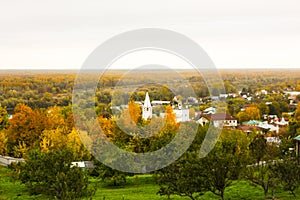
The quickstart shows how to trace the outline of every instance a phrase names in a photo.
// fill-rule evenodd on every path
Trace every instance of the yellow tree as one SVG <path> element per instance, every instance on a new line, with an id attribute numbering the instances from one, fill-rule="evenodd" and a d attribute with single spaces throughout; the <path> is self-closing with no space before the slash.
<path id="1" fill-rule="evenodd" d="M 8 114 L 5 108 L 1 106 L 1 103 L 0 105 L 0 130 L 1 130 L 7 127 L 9 121 L 8 116 Z"/>
<path id="2" fill-rule="evenodd" d="M 7 155 L 8 153 L 7 145 L 8 139 L 7 133 L 5 129 L 8 125 L 8 120 L 9 122 L 8 115 L 8 114 L 5 108 L 2 107 L 0 103 L 0 155 Z"/>
<path id="3" fill-rule="evenodd" d="M 245 121 L 252 120 L 260 120 L 260 109 L 255 105 L 251 105 L 251 106 L 246 108 L 245 111 L 242 111 L 238 113 L 237 118 L 238 118 L 240 123 Z"/>
<path id="4" fill-rule="evenodd" d="M 135 103 L 132 101 L 130 101 L 128 105 L 128 108 L 130 116 L 132 120 L 135 124 L 138 124 L 139 120 L 140 122 L 141 116 L 141 110 L 140 106 Z"/>
<path id="5" fill-rule="evenodd" d="M 111 141 L 115 141 L 116 140 L 115 136 L 115 127 L 114 123 L 112 119 L 108 119 L 103 117 L 98 117 L 97 119 L 98 123 L 94 123 L 94 126 L 91 131 L 92 135 L 97 135 L 101 134 L 98 132 L 100 131 L 98 126 L 100 126 L 101 130 Z"/>
<path id="6" fill-rule="evenodd" d="M 71 132 L 67 135 L 67 147 L 72 150 L 73 153 L 75 158 L 79 160 L 81 160 L 90 159 L 90 155 L 86 148 L 84 146 L 78 132 L 74 127 Z M 86 146 L 91 146 L 92 144 L 92 142 L 88 135 L 87 136 L 86 132 L 81 132 L 82 139 L 85 140 L 85 144 L 90 144 Z"/>
<path id="7" fill-rule="evenodd" d="M 60 107 L 54 106 L 56 107 L 51 107 L 47 109 L 46 113 L 47 117 L 51 123 L 51 127 L 48 128 L 52 129 L 62 128 L 66 127 L 65 123 L 66 123 L 63 115 L 62 114 L 62 108 Z"/>
<path id="8" fill-rule="evenodd" d="M 47 152 L 54 149 L 59 148 L 66 146 L 67 142 L 67 137 L 66 135 L 61 128 L 56 128 L 58 129 L 48 130 L 44 130 L 41 136 L 40 149 L 41 147 L 42 152 Z"/>
<path id="9" fill-rule="evenodd" d="M 156 150 L 159 149 L 169 143 L 173 138 L 176 134 L 180 124 L 179 125 L 176 121 L 176 116 L 173 111 L 172 107 L 168 105 L 165 110 L 166 114 L 164 124 L 162 128 L 159 132 L 154 138 L 150 140 L 150 145 L 152 150 Z"/>
<path id="10" fill-rule="evenodd" d="M 172 107 L 169 105 L 167 106 L 166 107 L 166 111 L 165 109 L 166 115 L 166 125 L 173 127 L 174 127 L 176 130 L 179 126 L 176 121 L 176 116 L 174 112 L 173 111 Z"/>
<path id="11" fill-rule="evenodd" d="M 297 122 L 300 122 L 300 103 L 299 101 L 297 108 L 295 112 L 295 118 Z"/>
<path id="12" fill-rule="evenodd" d="M 2 130 L 0 130 L 0 155 L 7 155 L 8 153 L 7 143 L 8 139 L 6 132 Z"/>

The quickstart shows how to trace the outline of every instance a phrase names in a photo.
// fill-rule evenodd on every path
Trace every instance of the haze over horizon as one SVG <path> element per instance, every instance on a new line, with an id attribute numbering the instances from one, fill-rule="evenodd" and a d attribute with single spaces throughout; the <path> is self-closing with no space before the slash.
<path id="1" fill-rule="evenodd" d="M 0 70 L 18 69 L 25 70 L 43 69 L 66 70 L 78 70 L 88 56 L 95 48 L 108 39 L 123 32 L 141 28 L 159 28 L 172 30 L 183 34 L 195 41 L 208 53 L 218 69 L 231 68 L 262 68 L 266 69 L 281 68 L 300 68 L 300 61 L 299 57 L 300 47 L 300 2 L 295 0 L 280 1 L 264 0 L 242 1 L 237 0 L 219 1 L 215 0 L 209 1 L 190 0 L 183 2 L 178 0 L 162 1 L 154 0 L 150 2 L 134 0 L 126 2 L 113 0 L 109 1 L 91 1 L 87 3 L 81 0 L 68 0 L 62 1 L 54 0 L 49 2 L 33 0 L 24 1 L 8 1 L 0 0 Z M 169 66 L 176 68 L 182 68 L 183 64 L 174 60 L 160 57 L 140 56 L 131 57 L 130 60 L 136 59 L 140 63 L 149 64 L 153 63 L 158 64 L 166 62 Z M 125 66 L 137 66 L 127 59 L 115 66 L 116 70 Z"/>

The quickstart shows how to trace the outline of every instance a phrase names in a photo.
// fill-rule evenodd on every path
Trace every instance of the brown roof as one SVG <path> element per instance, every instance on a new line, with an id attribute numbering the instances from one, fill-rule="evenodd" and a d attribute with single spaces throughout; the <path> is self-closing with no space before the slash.
<path id="1" fill-rule="evenodd" d="M 239 126 L 238 129 L 245 131 L 260 130 L 261 130 L 261 128 L 254 126 L 249 126 L 241 125 L 243 126 Z"/>
<path id="2" fill-rule="evenodd" d="M 235 118 L 228 114 L 222 113 L 218 113 L 220 114 L 202 114 L 201 116 L 207 119 L 212 120 L 236 120 Z"/>

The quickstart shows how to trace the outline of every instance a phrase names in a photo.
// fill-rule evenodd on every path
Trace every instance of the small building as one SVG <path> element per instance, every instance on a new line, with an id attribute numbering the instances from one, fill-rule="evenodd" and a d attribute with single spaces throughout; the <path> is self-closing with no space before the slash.
<path id="1" fill-rule="evenodd" d="M 267 143 L 271 143 L 279 145 L 279 143 L 280 145 L 282 141 L 281 141 L 279 137 L 266 137 Z"/>
<path id="2" fill-rule="evenodd" d="M 230 93 L 229 92 L 228 97 L 233 98 L 239 97 L 238 96 L 238 95 L 234 93 Z"/>
<path id="3" fill-rule="evenodd" d="M 257 131 L 257 132 L 261 132 L 261 128 L 257 127 L 258 126 L 248 125 L 242 125 L 237 128 L 240 130 L 241 130 L 246 133 L 249 133 Z"/>
<path id="4" fill-rule="evenodd" d="M 229 95 L 227 94 L 220 94 L 219 97 L 221 99 L 227 99 Z"/>
<path id="5" fill-rule="evenodd" d="M 204 114 L 200 116 L 199 120 L 196 121 L 203 126 L 204 125 L 208 122 L 206 121 L 211 121 L 215 127 L 222 127 L 220 126 L 227 127 L 237 127 L 237 119 L 227 114 L 221 113 L 217 114 Z"/>
<path id="6" fill-rule="evenodd" d="M 284 91 L 284 94 L 287 95 L 291 97 L 295 97 L 299 95 L 300 95 L 300 92 L 298 91 Z"/>
<path id="7" fill-rule="evenodd" d="M 212 96 L 211 99 L 211 101 L 216 101 L 220 100 L 220 97 L 218 96 Z"/>
<path id="8" fill-rule="evenodd" d="M 171 102 L 169 101 L 164 101 L 154 100 L 151 102 L 152 106 L 161 105 L 170 105 Z"/>
<path id="9" fill-rule="evenodd" d="M 267 95 L 268 93 L 268 91 L 267 91 L 263 89 L 262 91 L 261 89 L 261 94 L 263 95 Z"/>
<path id="10" fill-rule="evenodd" d="M 89 170 L 94 169 L 94 163 L 91 161 L 81 161 L 77 162 L 73 162 L 71 163 L 71 167 L 75 167 L 74 166 L 81 168 L 85 170 Z"/>
<path id="11" fill-rule="evenodd" d="M 182 122 L 190 121 L 189 114 L 189 109 L 183 109 L 181 106 L 177 109 L 173 109 L 173 113 L 174 113 L 176 117 L 176 121 L 177 123 Z M 166 113 L 160 113 L 160 115 L 163 119 L 166 115 Z"/>
<path id="12" fill-rule="evenodd" d="M 176 122 L 183 122 L 190 121 L 189 116 L 189 109 L 174 109 L 173 112 L 175 113 L 176 117 Z"/>
<path id="13" fill-rule="evenodd" d="M 275 122 L 275 124 L 281 127 L 282 127 L 286 126 L 290 123 L 283 118 L 285 117 L 282 117 L 281 121 L 279 121 Z"/>
<path id="14" fill-rule="evenodd" d="M 207 125 L 205 124 L 209 124 L 210 121 L 208 121 L 210 120 L 202 116 L 200 116 L 197 120 L 196 118 L 196 122 L 200 124 L 202 126 Z"/>
<path id="15" fill-rule="evenodd" d="M 186 101 L 187 104 L 191 103 L 194 104 L 198 104 L 199 102 L 199 100 L 195 97 L 190 96 L 190 97 L 187 98 Z"/>
<path id="16" fill-rule="evenodd" d="M 279 132 L 279 127 L 278 125 L 276 126 L 273 125 L 268 123 L 268 121 L 264 121 L 266 122 L 262 122 L 257 126 L 260 128 L 266 133 L 267 132 L 275 132 L 277 135 Z"/>

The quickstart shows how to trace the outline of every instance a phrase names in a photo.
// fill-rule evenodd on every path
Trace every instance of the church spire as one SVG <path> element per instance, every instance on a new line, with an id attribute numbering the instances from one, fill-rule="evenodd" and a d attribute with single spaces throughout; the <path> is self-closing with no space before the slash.
<path id="1" fill-rule="evenodd" d="M 146 94 L 144 102 L 143 109 L 142 118 L 145 120 L 150 119 L 148 118 L 152 118 L 152 107 L 150 101 L 149 95 L 147 91 Z"/>

